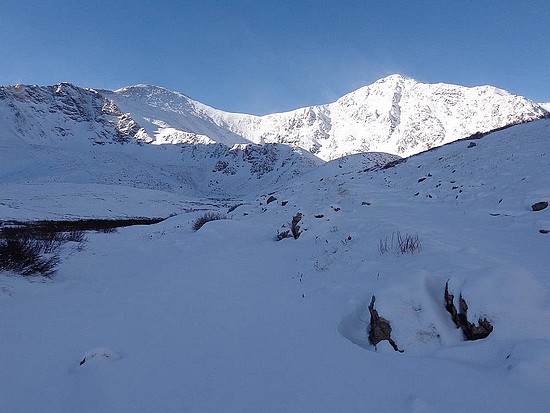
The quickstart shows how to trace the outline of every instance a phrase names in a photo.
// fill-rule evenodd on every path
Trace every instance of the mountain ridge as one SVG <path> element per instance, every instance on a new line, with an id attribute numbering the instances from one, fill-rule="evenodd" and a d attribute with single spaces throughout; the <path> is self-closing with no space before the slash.
<path id="1" fill-rule="evenodd" d="M 41 94 L 46 101 L 59 101 L 53 109 L 65 114 L 74 121 L 77 114 L 90 122 L 93 111 L 102 112 L 93 119 L 108 126 L 109 131 L 101 135 L 99 141 L 109 141 L 109 136 L 116 141 L 127 142 L 132 139 L 142 143 L 163 144 L 200 144 L 221 143 L 230 147 L 236 144 L 250 144 L 281 143 L 303 148 L 326 161 L 352 154 L 373 151 L 408 156 L 436 146 L 477 134 L 550 116 L 548 104 L 538 104 L 528 99 L 492 86 L 467 87 L 442 83 L 426 84 L 397 74 L 388 76 L 349 93 L 330 103 L 305 107 L 261 116 L 222 111 L 197 101 L 182 93 L 158 86 L 143 84 L 125 87 L 112 91 L 102 89 L 84 88 L 64 82 L 51 86 L 28 86 L 20 85 L 0 87 L 0 104 L 13 94 L 7 110 L 16 110 L 16 117 L 23 110 L 12 102 L 26 95 L 19 103 L 29 102 Z M 20 126 L 18 134 L 26 136 L 64 136 L 65 128 L 50 130 L 23 130 Z M 28 124 L 41 124 L 40 117 L 44 110 L 34 107 L 37 113 L 24 113 Z M 64 90 L 67 94 L 65 100 L 58 95 Z M 78 105 L 78 98 L 88 105 Z M 56 123 L 67 123 L 63 119 Z"/>
<path id="2" fill-rule="evenodd" d="M 214 141 L 231 145 L 237 143 L 283 143 L 302 147 L 326 161 L 350 154 L 371 151 L 380 151 L 406 156 L 449 142 L 509 125 L 522 123 L 549 116 L 547 109 L 528 99 L 491 86 L 466 87 L 442 83 L 426 84 L 398 75 L 390 75 L 371 84 L 360 88 L 343 96 L 332 103 L 305 107 L 289 111 L 259 116 L 221 111 L 196 101 L 181 93 L 150 85 L 129 86 L 114 92 L 110 97 L 125 111 L 129 112 L 143 124 L 151 136 L 160 135 L 162 141 L 170 134 L 162 124 L 163 119 L 150 119 L 163 117 L 172 119 L 173 124 L 165 122 L 176 129 L 203 135 Z M 152 108 L 159 109 L 158 98 L 159 92 L 169 97 L 161 109 L 161 114 Z M 136 93 L 142 101 L 144 89 L 150 92 L 145 94 L 145 106 L 136 107 Z M 177 119 L 173 118 L 174 114 L 182 115 Z M 171 142 L 183 142 L 175 138 Z M 203 123 L 197 126 L 197 120 Z"/>
<path id="3" fill-rule="evenodd" d="M 426 85 L 399 75 L 393 75 L 361 88 L 329 104 L 300 108 L 292 111 L 262 116 L 223 112 L 196 101 L 181 93 L 150 85 L 131 86 L 113 91 L 80 87 L 66 82 L 50 86 L 0 86 L 0 146 L 5 167 L 2 176 L 9 181 L 72 182 L 116 184 L 177 192 L 182 190 L 192 194 L 224 196 L 271 189 L 298 175 L 308 173 L 324 162 L 362 153 L 371 153 L 360 162 L 361 168 L 382 167 L 385 163 L 460 139 L 548 116 L 544 108 L 526 99 L 489 86 L 470 88 L 444 84 Z M 36 163 L 39 168 L 14 161 L 23 155 Z M 98 162 L 106 168 L 94 167 L 93 162 Z M 88 172 L 88 177 L 79 171 L 79 167 Z M 21 165 L 30 166 L 27 172 Z"/>

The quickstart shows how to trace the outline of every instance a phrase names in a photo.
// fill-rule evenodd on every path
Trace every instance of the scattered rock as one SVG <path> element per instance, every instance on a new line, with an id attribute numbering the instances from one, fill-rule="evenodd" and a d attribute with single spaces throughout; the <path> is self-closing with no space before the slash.
<path id="1" fill-rule="evenodd" d="M 277 238 L 276 236 L 277 241 L 280 241 L 286 238 L 288 238 L 292 237 L 290 230 L 287 230 L 280 232 L 278 230 L 277 234 Z"/>
<path id="2" fill-rule="evenodd" d="M 470 142 L 468 146 L 468 148 L 472 148 L 478 145 L 474 142 Z"/>
<path id="3" fill-rule="evenodd" d="M 467 317 L 468 305 L 461 294 L 459 299 L 460 305 L 460 312 L 458 312 L 454 304 L 454 295 L 450 294 L 448 288 L 448 280 L 445 287 L 445 296 L 446 309 L 451 315 L 453 321 L 457 327 L 461 329 L 466 339 L 472 341 L 486 338 L 493 330 L 493 327 L 486 318 L 479 318 L 477 327 L 474 323 L 469 322 Z"/>
<path id="4" fill-rule="evenodd" d="M 277 199 L 276 197 L 272 195 L 273 196 L 271 196 L 267 199 L 266 204 L 270 204 L 272 202 L 276 201 Z"/>
<path id="5" fill-rule="evenodd" d="M 389 321 L 379 316 L 378 311 L 374 308 L 375 302 L 375 296 L 373 295 L 369 306 L 370 320 L 370 324 L 368 334 L 368 338 L 370 343 L 376 348 L 376 346 L 380 341 L 387 340 L 394 350 L 402 353 L 405 350 L 400 350 L 397 345 L 391 337 L 391 333 L 392 329 Z"/>
<path id="6" fill-rule="evenodd" d="M 285 200 L 281 202 L 282 207 L 283 206 L 286 206 L 288 204 L 288 200 Z"/>
<path id="7" fill-rule="evenodd" d="M 102 361 L 118 361 L 121 357 L 119 354 L 111 350 L 103 348 L 96 348 L 85 353 L 80 360 L 79 365 L 82 366 L 86 363 L 94 362 L 94 363 Z"/>
<path id="8" fill-rule="evenodd" d="M 533 211 L 540 211 L 548 207 L 548 202 L 546 201 L 540 201 L 542 202 L 538 202 L 532 205 L 531 207 Z"/>
<path id="9" fill-rule="evenodd" d="M 341 208 L 340 207 L 332 206 L 330 207 L 336 212 L 340 211 Z"/>
<path id="10" fill-rule="evenodd" d="M 291 232 L 294 239 L 298 239 L 301 234 L 300 227 L 298 224 L 301 221 L 302 217 L 302 213 L 298 212 L 293 218 L 291 224 Z"/>

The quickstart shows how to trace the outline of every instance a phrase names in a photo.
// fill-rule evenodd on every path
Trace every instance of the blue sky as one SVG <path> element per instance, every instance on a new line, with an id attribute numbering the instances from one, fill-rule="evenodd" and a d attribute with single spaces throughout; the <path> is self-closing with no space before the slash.
<path id="1" fill-rule="evenodd" d="M 199 101 L 224 110 L 261 114 L 333 101 L 342 95 L 392 73 L 400 73 L 423 82 L 445 82 L 466 85 L 491 84 L 538 101 L 550 101 L 550 5 L 546 0 L 498 1 L 443 0 L 401 1 L 342 0 L 338 1 L 280 0 L 189 1 L 59 0 L 3 0 L 0 12 L 0 84 L 52 84 L 62 81 L 70 81 L 80 86 L 113 89 L 132 84 L 147 83 L 182 92 Z"/>

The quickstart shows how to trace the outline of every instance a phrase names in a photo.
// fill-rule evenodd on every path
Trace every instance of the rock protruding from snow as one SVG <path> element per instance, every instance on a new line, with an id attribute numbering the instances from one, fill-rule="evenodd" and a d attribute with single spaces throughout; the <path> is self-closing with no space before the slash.
<path id="1" fill-rule="evenodd" d="M 533 211 L 540 211 L 548 207 L 548 202 L 546 201 L 541 201 L 532 205 L 532 207 L 531 207 Z"/>
<path id="2" fill-rule="evenodd" d="M 82 366 L 91 364 L 95 364 L 103 362 L 112 362 L 117 361 L 121 359 L 121 355 L 109 349 L 103 348 L 95 348 L 84 353 L 79 362 L 79 365 Z"/>
<path id="3" fill-rule="evenodd" d="M 375 297 L 373 294 L 369 307 L 370 319 L 369 330 L 368 335 L 369 341 L 374 347 L 382 341 L 388 341 L 394 350 L 398 352 L 404 352 L 404 350 L 400 350 L 395 342 L 391 336 L 392 329 L 389 321 L 380 316 L 375 308 Z"/>
<path id="4" fill-rule="evenodd" d="M 446 309 L 451 315 L 451 317 L 456 326 L 461 329 L 466 339 L 472 341 L 487 338 L 493 330 L 492 324 L 485 318 L 479 318 L 478 325 L 476 325 L 468 320 L 468 305 L 461 293 L 459 299 L 459 309 L 458 311 L 454 303 L 454 295 L 449 292 L 448 280 L 445 286 L 444 298 L 445 298 Z"/>

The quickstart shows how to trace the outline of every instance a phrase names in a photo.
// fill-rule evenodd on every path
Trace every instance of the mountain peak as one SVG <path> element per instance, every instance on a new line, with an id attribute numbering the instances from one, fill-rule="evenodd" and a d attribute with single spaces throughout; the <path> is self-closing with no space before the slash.
<path id="1" fill-rule="evenodd" d="M 134 85 L 128 86 L 112 91 L 117 94 L 137 96 L 152 96 L 156 95 L 173 96 L 182 97 L 191 100 L 189 97 L 182 93 L 170 90 L 166 88 L 159 86 L 148 84 L 138 84 Z"/>
<path id="2" fill-rule="evenodd" d="M 384 77 L 377 80 L 377 81 L 373 82 L 373 84 L 382 83 L 391 83 L 402 82 L 408 80 L 415 80 L 411 78 L 400 74 L 399 73 L 395 73 Z"/>

